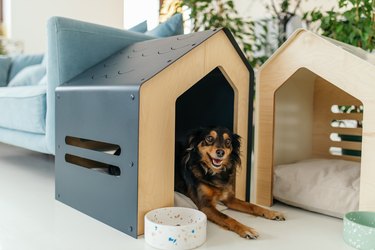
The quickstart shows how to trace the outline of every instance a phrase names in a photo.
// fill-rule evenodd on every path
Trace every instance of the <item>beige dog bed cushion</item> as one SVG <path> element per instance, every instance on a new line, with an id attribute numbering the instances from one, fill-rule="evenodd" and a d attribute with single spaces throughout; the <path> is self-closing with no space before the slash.
<path id="1" fill-rule="evenodd" d="M 291 164 L 277 165 L 274 170 L 274 177 L 273 192 L 274 198 L 284 203 L 312 211 L 340 218 L 342 218 L 346 212 L 351 211 L 358 210 L 359 199 L 360 163 L 351 161 L 327 159 L 310 159 Z"/>

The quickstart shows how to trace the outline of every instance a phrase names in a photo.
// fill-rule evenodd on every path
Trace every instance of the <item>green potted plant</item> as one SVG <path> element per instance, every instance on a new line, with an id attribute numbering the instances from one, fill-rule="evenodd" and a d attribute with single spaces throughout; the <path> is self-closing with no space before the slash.
<path id="1" fill-rule="evenodd" d="M 274 1 L 269 2 L 266 6 L 271 15 L 270 18 L 266 18 L 255 22 L 248 17 L 241 17 L 237 11 L 233 0 L 171 0 L 165 1 L 161 9 L 162 20 L 177 12 L 182 12 L 188 10 L 189 17 L 185 22 L 191 23 L 191 32 L 193 32 L 221 27 L 226 27 L 232 32 L 238 43 L 248 59 L 251 65 L 255 68 L 264 63 L 272 54 L 286 39 L 286 27 L 289 21 L 299 12 L 299 8 L 302 0 L 283 0 L 277 5 Z M 276 25 L 276 32 L 270 31 L 269 26 Z M 269 43 L 270 39 L 276 40 L 277 44 Z M 290 4 L 294 1 L 296 4 Z"/>
<path id="2" fill-rule="evenodd" d="M 6 52 L 6 50 L 3 44 L 3 40 L 4 34 L 3 25 L 4 24 L 0 23 L 0 55 L 4 55 L 8 54 Z"/>
<path id="3" fill-rule="evenodd" d="M 253 53 L 255 44 L 254 26 L 254 22 L 248 18 L 244 18 L 239 15 L 235 7 L 233 0 L 179 0 L 181 9 L 188 9 L 190 12 L 189 17 L 186 21 L 191 23 L 191 31 L 193 32 L 222 27 L 228 28 L 232 33 L 241 48 L 250 62 L 253 66 L 257 64 L 257 58 L 255 58 Z"/>
<path id="4" fill-rule="evenodd" d="M 329 11 L 324 11 L 317 9 L 305 13 L 302 19 L 306 20 L 310 28 L 323 35 L 345 43 L 359 47 L 370 52 L 375 49 L 375 0 L 338 0 L 338 9 L 332 9 Z M 315 30 L 313 27 L 315 24 Z"/>

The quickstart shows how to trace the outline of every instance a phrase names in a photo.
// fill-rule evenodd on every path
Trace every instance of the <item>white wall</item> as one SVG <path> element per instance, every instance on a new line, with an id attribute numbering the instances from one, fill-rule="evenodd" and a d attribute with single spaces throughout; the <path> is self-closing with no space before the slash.
<path id="1" fill-rule="evenodd" d="M 135 25 L 146 20 L 147 20 L 148 30 L 149 30 L 157 26 L 159 22 L 159 0 L 124 0 L 124 28 L 130 28 Z"/>
<path id="2" fill-rule="evenodd" d="M 128 28 L 144 20 L 148 20 L 148 25 L 150 30 L 157 25 L 158 1 L 154 0 L 54 0 L 4 0 L 4 7 L 10 11 L 4 15 L 6 30 L 7 34 L 10 38 L 23 41 L 25 49 L 25 53 L 40 53 L 46 51 L 46 22 L 49 17 L 57 15 L 71 18 L 120 28 L 124 27 Z M 268 15 L 264 5 L 272 0 L 234 0 L 236 6 L 241 16 L 246 17 L 250 16 L 254 19 L 264 18 Z M 336 0 L 303 0 L 302 7 L 305 11 L 314 7 L 322 6 L 326 10 L 336 5 Z"/>
<path id="3" fill-rule="evenodd" d="M 5 0 L 10 12 L 5 13 L 5 18 L 7 30 L 7 34 L 10 38 L 23 41 L 24 45 L 25 53 L 42 53 L 46 51 L 47 44 L 46 29 L 46 23 L 49 17 L 54 16 L 62 16 L 80 20 L 119 28 L 123 28 L 123 0 Z"/>

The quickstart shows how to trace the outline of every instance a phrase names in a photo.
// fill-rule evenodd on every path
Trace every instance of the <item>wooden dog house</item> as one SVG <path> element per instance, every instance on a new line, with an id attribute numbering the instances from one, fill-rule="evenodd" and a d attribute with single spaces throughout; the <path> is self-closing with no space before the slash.
<path id="1" fill-rule="evenodd" d="M 256 203 L 268 206 L 273 205 L 272 190 L 273 167 L 279 164 L 293 163 L 307 158 L 337 158 L 361 162 L 360 191 L 360 210 L 375 210 L 375 156 L 374 152 L 375 144 L 375 120 L 373 115 L 375 111 L 375 76 L 374 55 L 369 54 L 364 51 L 315 34 L 304 30 L 299 30 L 294 33 L 259 70 L 257 80 L 256 100 L 255 168 L 254 194 Z M 352 128 L 334 127 L 334 121 L 355 120 L 359 125 Z M 342 136 L 354 136 L 363 140 L 336 140 L 331 136 L 336 134 Z M 351 107 L 359 112 L 346 113 L 337 111 L 337 107 Z M 360 154 L 344 154 L 345 150 L 356 152 Z M 342 153 L 336 154 L 334 149 L 339 149 Z"/>
<path id="2" fill-rule="evenodd" d="M 174 206 L 174 161 L 176 140 L 183 140 L 188 130 L 202 126 L 219 125 L 231 128 L 242 137 L 241 160 L 243 164 L 236 178 L 236 196 L 245 199 L 249 192 L 249 179 L 251 139 L 252 107 L 253 72 L 229 31 L 221 29 L 134 43 L 56 89 L 56 199 L 61 201 L 117 229 L 134 237 L 143 233 L 144 214 L 159 207 Z M 109 175 L 99 171 L 93 171 L 93 165 L 100 169 L 106 166 L 116 166 L 120 172 L 117 176 Z"/>

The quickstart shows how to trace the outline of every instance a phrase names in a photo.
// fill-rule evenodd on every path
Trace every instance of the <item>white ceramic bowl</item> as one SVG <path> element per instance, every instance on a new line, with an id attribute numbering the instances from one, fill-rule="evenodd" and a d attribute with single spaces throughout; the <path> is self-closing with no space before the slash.
<path id="1" fill-rule="evenodd" d="M 163 249 L 190 249 L 195 248 L 203 244 L 206 240 L 207 220 L 206 215 L 198 210 L 189 208 L 179 207 L 168 207 L 166 208 L 162 208 L 150 211 L 145 216 L 145 228 L 144 233 L 145 241 L 150 245 L 156 248 Z"/>

